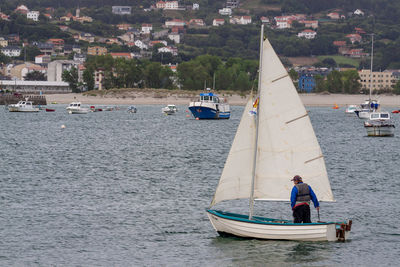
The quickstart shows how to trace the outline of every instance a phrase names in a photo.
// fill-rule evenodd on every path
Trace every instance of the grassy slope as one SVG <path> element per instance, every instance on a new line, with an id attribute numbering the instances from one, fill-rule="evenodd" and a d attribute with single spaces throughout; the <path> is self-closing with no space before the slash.
<path id="1" fill-rule="evenodd" d="M 326 58 L 332 58 L 337 62 L 335 63 L 342 64 L 347 64 L 351 65 L 355 67 L 358 67 L 359 65 L 359 60 L 347 57 L 336 55 L 327 55 L 325 56 L 318 56 L 318 59 L 321 61 Z"/>

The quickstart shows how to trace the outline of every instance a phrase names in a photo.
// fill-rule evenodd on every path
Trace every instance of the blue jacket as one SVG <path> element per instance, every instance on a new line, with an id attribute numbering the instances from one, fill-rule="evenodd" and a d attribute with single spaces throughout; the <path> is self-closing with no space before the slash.
<path id="1" fill-rule="evenodd" d="M 291 205 L 292 209 L 293 209 L 296 203 L 297 198 L 298 190 L 296 186 L 294 186 L 291 193 Z M 317 198 L 311 187 L 312 186 L 309 186 L 310 196 L 315 208 L 319 207 L 319 203 Z M 299 182 L 299 184 L 301 183 L 303 182 Z"/>

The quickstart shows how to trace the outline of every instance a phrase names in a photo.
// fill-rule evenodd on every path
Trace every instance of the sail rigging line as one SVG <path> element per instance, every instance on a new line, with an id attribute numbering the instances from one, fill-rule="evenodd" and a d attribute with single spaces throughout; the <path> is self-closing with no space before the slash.
<path id="1" fill-rule="evenodd" d="M 323 158 L 323 155 L 321 155 L 317 157 L 306 161 L 304 163 L 306 164 L 318 159 Z"/>
<path id="2" fill-rule="evenodd" d="M 273 80 L 272 79 L 272 83 L 273 83 L 286 77 L 290 75 L 286 74 L 282 76 Z"/>
<path id="3" fill-rule="evenodd" d="M 308 113 L 305 114 L 301 116 L 286 122 L 286 124 L 288 124 L 300 119 L 308 116 Z"/>
<path id="4" fill-rule="evenodd" d="M 259 117 L 259 111 L 261 99 L 260 98 L 260 94 L 262 74 L 262 66 L 263 54 L 264 32 L 264 25 L 261 25 L 260 44 L 260 48 L 259 69 L 258 92 L 257 96 L 258 100 L 258 104 L 256 108 L 257 109 L 256 122 L 255 146 L 255 148 L 259 147 L 258 146 L 258 139 Z M 254 159 L 252 171 L 251 188 L 249 202 L 249 220 L 252 220 L 252 218 L 254 210 L 254 194 L 255 184 L 256 166 L 258 149 L 255 149 L 254 152 Z"/>

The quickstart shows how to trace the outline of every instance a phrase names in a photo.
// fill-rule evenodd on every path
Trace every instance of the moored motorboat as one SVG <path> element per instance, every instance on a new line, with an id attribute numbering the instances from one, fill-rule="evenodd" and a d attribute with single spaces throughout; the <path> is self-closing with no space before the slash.
<path id="1" fill-rule="evenodd" d="M 28 101 L 28 99 L 24 100 L 19 101 L 17 104 L 10 104 L 8 107 L 9 112 L 39 112 L 39 108 L 33 106 L 33 102 L 32 101 Z"/>
<path id="2" fill-rule="evenodd" d="M 357 109 L 357 105 L 348 105 L 346 108 L 345 113 L 349 115 L 351 115 L 355 114 L 355 112 Z"/>
<path id="3" fill-rule="evenodd" d="M 211 92 L 210 89 L 207 89 L 209 92 L 204 93 L 200 93 L 199 100 L 190 102 L 189 109 L 194 117 L 197 119 L 230 119 L 230 107 L 224 98 L 221 98 L 217 95 Z"/>
<path id="4" fill-rule="evenodd" d="M 171 115 L 175 114 L 178 110 L 176 106 L 172 104 L 171 104 L 167 105 L 168 106 L 162 108 L 162 113 L 166 114 L 167 115 Z"/>
<path id="5" fill-rule="evenodd" d="M 368 121 L 364 122 L 364 126 L 367 131 L 367 135 L 370 136 L 382 137 L 387 136 L 394 136 L 394 132 L 395 126 L 393 122 L 390 117 L 390 113 L 388 112 L 375 112 L 370 114 L 370 117 Z"/>
<path id="6" fill-rule="evenodd" d="M 129 113 L 136 113 L 137 112 L 137 108 L 133 106 L 129 106 L 127 110 Z"/>
<path id="7" fill-rule="evenodd" d="M 84 108 L 82 107 L 78 109 L 73 109 L 68 111 L 69 114 L 86 114 L 90 112 L 93 112 L 88 108 Z"/>

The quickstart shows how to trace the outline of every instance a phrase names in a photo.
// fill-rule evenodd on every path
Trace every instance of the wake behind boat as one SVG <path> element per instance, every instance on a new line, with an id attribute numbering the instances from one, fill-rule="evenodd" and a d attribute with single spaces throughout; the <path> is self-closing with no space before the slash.
<path id="1" fill-rule="evenodd" d="M 306 182 L 311 185 L 321 201 L 333 202 L 334 198 L 331 189 L 322 153 L 307 113 L 292 82 L 290 77 L 267 39 L 262 38 L 264 30 L 262 25 L 261 31 L 259 85 L 258 97 L 255 102 L 250 98 L 245 108 L 213 199 L 207 213 L 213 227 L 221 235 L 231 235 L 248 238 L 287 240 L 322 241 L 343 241 L 348 238 L 351 227 L 351 220 L 347 223 L 343 222 L 294 223 L 291 221 L 253 216 L 254 200 L 277 201 L 289 201 L 291 185 L 290 178 L 297 174 L 301 174 Z M 237 214 L 211 209 L 215 205 L 221 202 L 236 199 L 249 199 L 249 215 Z"/>
<path id="2" fill-rule="evenodd" d="M 230 119 L 230 105 L 226 101 L 226 100 L 211 92 L 201 93 L 198 101 L 194 101 L 189 103 L 189 109 L 194 117 L 197 119 Z M 211 89 L 206 89 L 209 91 Z"/>

